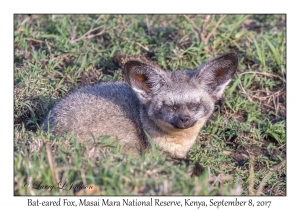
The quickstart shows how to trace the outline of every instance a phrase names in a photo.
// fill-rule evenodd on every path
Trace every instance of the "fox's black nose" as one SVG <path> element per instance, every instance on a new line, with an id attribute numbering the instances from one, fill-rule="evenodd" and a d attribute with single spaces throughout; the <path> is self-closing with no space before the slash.
<path id="1" fill-rule="evenodd" d="M 190 117 L 188 116 L 182 116 L 178 119 L 183 123 L 186 123 L 190 121 Z"/>
<path id="2" fill-rule="evenodd" d="M 171 123 L 175 126 L 174 127 L 181 129 L 185 129 L 188 128 L 192 126 L 194 121 L 192 120 L 191 116 L 187 115 L 179 115 L 176 119 L 175 117 L 175 121 Z"/>

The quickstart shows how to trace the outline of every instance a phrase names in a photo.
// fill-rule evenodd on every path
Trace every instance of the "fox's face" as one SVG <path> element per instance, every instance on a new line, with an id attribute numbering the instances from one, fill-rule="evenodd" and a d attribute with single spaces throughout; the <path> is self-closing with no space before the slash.
<path id="1" fill-rule="evenodd" d="M 206 91 L 202 89 L 200 85 L 194 81 L 190 75 L 185 71 L 177 71 L 167 74 L 168 78 L 168 82 L 163 85 L 157 93 L 152 96 L 152 100 L 147 107 L 148 115 L 150 118 L 162 127 L 170 128 L 169 127 L 180 129 L 185 129 L 194 126 L 197 121 L 206 116 L 210 115 L 213 110 L 214 106 L 214 102 L 213 100 Z"/>
<path id="2" fill-rule="evenodd" d="M 195 70 L 168 72 L 162 70 L 150 64 L 135 60 L 129 61 L 125 64 L 124 74 L 126 79 L 137 94 L 140 100 L 144 106 L 148 114 L 149 118 L 164 130 L 181 129 L 186 129 L 194 126 L 197 122 L 203 118 L 208 118 L 211 114 L 214 108 L 214 104 L 221 96 L 226 86 L 230 81 L 237 68 L 238 61 L 236 53 L 229 53 L 211 60 L 204 64 Z"/>

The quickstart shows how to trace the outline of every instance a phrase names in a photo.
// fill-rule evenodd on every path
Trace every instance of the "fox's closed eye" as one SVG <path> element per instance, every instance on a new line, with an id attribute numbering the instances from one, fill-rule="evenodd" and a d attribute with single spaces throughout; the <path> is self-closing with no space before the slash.
<path id="1" fill-rule="evenodd" d="M 178 106 L 176 105 L 168 105 L 166 106 L 169 112 L 170 111 L 177 111 L 178 110 Z"/>
<path id="2" fill-rule="evenodd" d="M 193 111 L 199 110 L 200 106 L 200 103 L 196 103 L 195 102 L 188 104 L 188 108 Z"/>

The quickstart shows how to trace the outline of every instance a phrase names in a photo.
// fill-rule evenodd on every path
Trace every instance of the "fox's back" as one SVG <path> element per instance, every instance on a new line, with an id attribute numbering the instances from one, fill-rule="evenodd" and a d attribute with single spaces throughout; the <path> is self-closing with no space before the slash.
<path id="1" fill-rule="evenodd" d="M 133 146 L 137 143 L 140 144 L 141 134 L 141 126 L 139 118 L 139 112 L 140 102 L 133 91 L 128 84 L 120 82 L 115 82 L 113 83 L 103 83 L 79 89 L 57 103 L 44 122 L 44 130 L 48 131 L 48 122 L 53 134 L 74 133 L 75 137 L 80 141 L 88 140 L 93 138 L 92 135 L 96 138 L 100 136 L 108 135 L 114 138 L 117 136 L 122 144 L 129 148 Z"/>

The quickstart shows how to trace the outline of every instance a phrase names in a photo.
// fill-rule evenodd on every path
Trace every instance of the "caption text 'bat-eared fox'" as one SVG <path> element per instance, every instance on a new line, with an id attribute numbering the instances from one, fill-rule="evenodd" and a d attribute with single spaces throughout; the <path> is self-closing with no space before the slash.
<path id="1" fill-rule="evenodd" d="M 164 71 L 155 65 L 142 59 L 135 58 L 129 59 L 123 64 L 123 74 L 126 82 L 105 82 L 79 89 L 58 102 L 48 114 L 43 123 L 43 130 L 56 134 L 73 133 L 78 141 L 83 142 L 96 137 L 108 135 L 113 139 L 118 137 L 120 143 L 123 147 L 125 154 L 130 152 L 134 155 L 149 147 L 148 136 L 152 139 L 153 143 L 166 154 L 174 158 L 185 158 L 189 150 L 195 141 L 200 130 L 214 110 L 214 104 L 220 97 L 236 71 L 238 64 L 238 56 L 234 53 L 227 53 L 208 61 L 195 70 Z"/>

